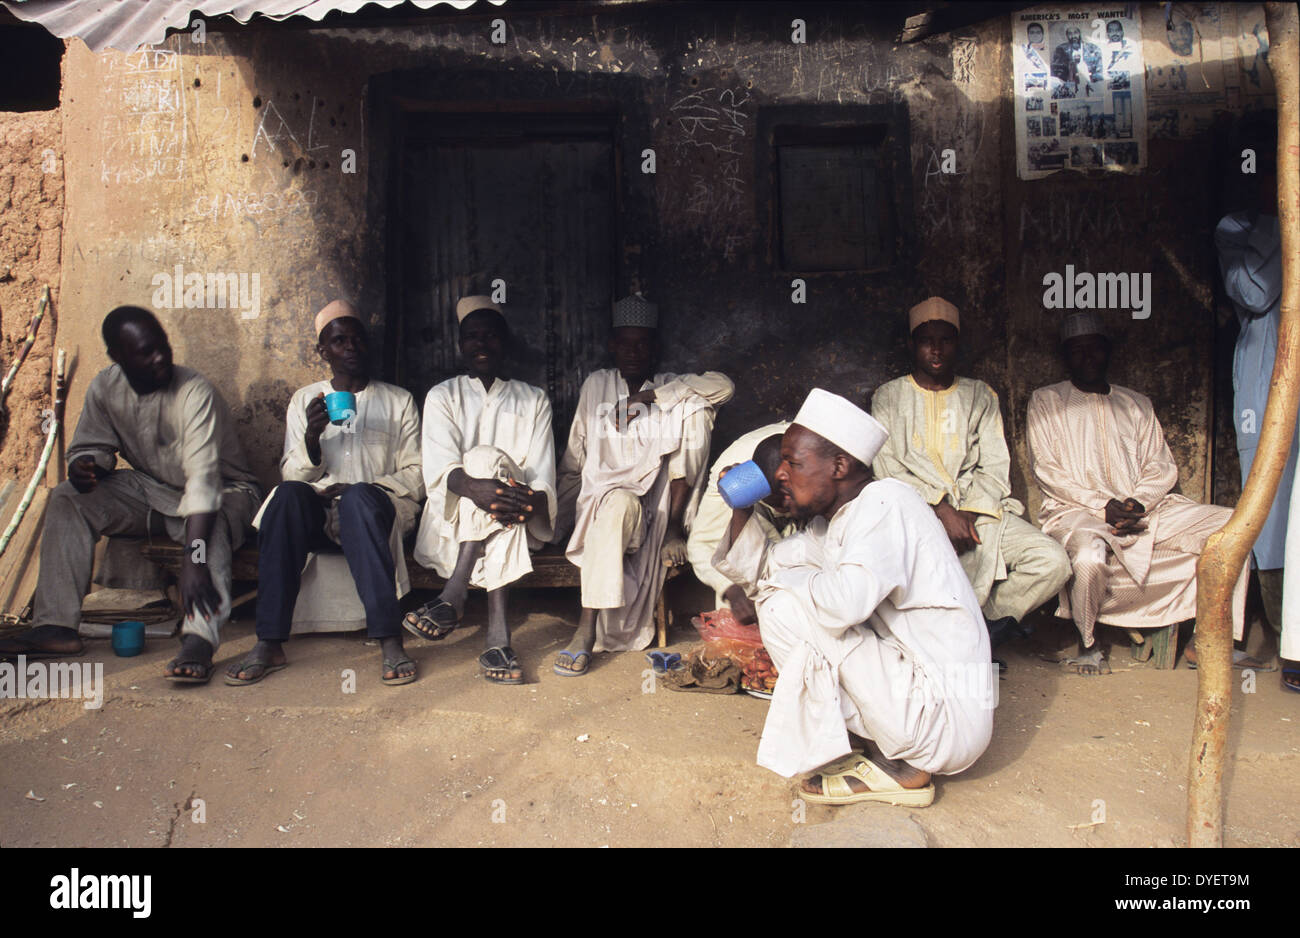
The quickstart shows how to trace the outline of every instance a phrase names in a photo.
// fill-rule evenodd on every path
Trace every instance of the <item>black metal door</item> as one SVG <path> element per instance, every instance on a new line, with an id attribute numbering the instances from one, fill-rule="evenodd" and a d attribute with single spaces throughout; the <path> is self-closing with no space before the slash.
<path id="1" fill-rule="evenodd" d="M 428 387 L 459 372 L 454 304 L 461 295 L 493 292 L 495 280 L 505 293 L 504 307 L 515 341 L 510 375 L 544 388 L 552 399 L 557 440 L 564 443 L 583 378 L 604 363 L 615 264 L 614 155 L 612 123 L 606 117 L 490 114 L 407 114 L 394 226 L 399 238 L 398 308 L 394 321 L 397 381 L 422 396 Z"/>

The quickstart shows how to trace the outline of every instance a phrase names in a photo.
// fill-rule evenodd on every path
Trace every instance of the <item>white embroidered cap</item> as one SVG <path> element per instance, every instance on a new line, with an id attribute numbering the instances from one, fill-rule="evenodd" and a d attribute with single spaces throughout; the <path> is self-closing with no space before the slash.
<path id="1" fill-rule="evenodd" d="M 817 434 L 869 466 L 889 436 L 887 429 L 869 414 L 845 398 L 816 387 L 809 394 L 793 422 Z"/>

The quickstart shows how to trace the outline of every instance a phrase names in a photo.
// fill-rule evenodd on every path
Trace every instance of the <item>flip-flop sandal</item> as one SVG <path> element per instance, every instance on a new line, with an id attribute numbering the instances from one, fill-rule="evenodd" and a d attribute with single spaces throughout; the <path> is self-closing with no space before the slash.
<path id="1" fill-rule="evenodd" d="M 390 686 L 398 686 L 408 684 L 418 680 L 418 669 L 407 675 L 396 674 L 392 679 L 382 676 L 391 671 L 396 672 L 398 667 L 407 663 L 416 664 L 414 660 L 406 655 L 394 660 L 385 658 L 382 663 L 381 674 L 381 683 Z"/>
<path id="2" fill-rule="evenodd" d="M 270 673 L 282 670 L 288 667 L 288 661 L 279 664 L 275 664 L 254 659 L 247 659 L 239 663 L 236 669 L 236 675 L 240 672 L 251 672 L 254 676 L 247 678 L 240 678 L 234 675 L 227 669 L 225 676 L 225 683 L 230 686 L 245 686 L 257 683 Z"/>
<path id="3" fill-rule="evenodd" d="M 214 663 L 210 661 L 205 662 L 200 660 L 182 660 L 177 657 L 168 663 L 167 667 L 170 671 L 180 667 L 205 669 L 201 676 L 168 673 L 163 676 L 171 682 L 181 684 L 207 684 L 210 680 L 215 669 Z"/>
<path id="4" fill-rule="evenodd" d="M 477 658 L 484 678 L 493 684 L 516 685 L 524 683 L 521 667 L 515 654 L 509 646 L 497 646 L 487 650 Z M 493 677 L 492 671 L 505 671 L 511 673 L 506 677 Z M 518 672 L 518 677 L 514 676 L 514 672 Z"/>
<path id="5" fill-rule="evenodd" d="M 919 808 L 933 804 L 935 789 L 933 782 L 921 789 L 905 789 L 863 754 L 853 753 L 815 773 L 821 776 L 822 793 L 815 794 L 799 789 L 798 796 L 806 801 L 817 804 L 842 805 L 864 802 L 875 802 Z M 867 786 L 868 791 L 858 792 L 851 788 L 846 780 L 850 776 L 858 779 Z"/>
<path id="6" fill-rule="evenodd" d="M 1295 678 L 1300 679 L 1300 668 L 1286 668 L 1282 668 L 1281 681 L 1282 687 L 1286 690 L 1295 693 L 1300 693 L 1300 686 L 1290 683 L 1285 679 L 1289 676 Z"/>
<path id="7" fill-rule="evenodd" d="M 440 641 L 455 630 L 459 623 L 459 617 L 451 604 L 443 600 L 438 600 L 431 603 L 427 603 L 415 610 L 406 614 L 402 621 L 403 627 L 412 635 L 431 641 Z"/>
<path id="8" fill-rule="evenodd" d="M 573 653 L 567 650 L 563 650 L 558 653 L 553 666 L 553 671 L 561 676 L 570 677 L 580 676 L 586 673 L 590 665 L 591 653 L 587 651 L 581 651 L 577 653 Z M 572 664 L 573 668 L 567 668 L 561 665 L 560 661 L 567 658 Z M 585 659 L 579 669 L 578 665 L 579 659 Z"/>
<path id="9" fill-rule="evenodd" d="M 682 660 L 680 653 L 659 651 L 646 652 L 646 659 L 650 663 L 655 674 L 662 675 L 670 671 L 683 670 L 686 666 Z"/>

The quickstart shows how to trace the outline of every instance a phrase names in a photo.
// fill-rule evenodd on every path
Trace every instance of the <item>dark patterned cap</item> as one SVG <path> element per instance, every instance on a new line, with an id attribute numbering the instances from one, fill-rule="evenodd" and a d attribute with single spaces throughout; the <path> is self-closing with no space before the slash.
<path id="1" fill-rule="evenodd" d="M 1100 316 L 1096 313 L 1091 311 L 1073 313 L 1065 317 L 1061 326 L 1061 342 L 1063 343 L 1072 338 L 1089 335 L 1106 336 Z"/>
<path id="2" fill-rule="evenodd" d="M 623 327 L 639 327 L 653 329 L 657 329 L 658 323 L 658 307 L 637 293 L 617 301 L 613 306 L 612 327 L 616 329 Z"/>

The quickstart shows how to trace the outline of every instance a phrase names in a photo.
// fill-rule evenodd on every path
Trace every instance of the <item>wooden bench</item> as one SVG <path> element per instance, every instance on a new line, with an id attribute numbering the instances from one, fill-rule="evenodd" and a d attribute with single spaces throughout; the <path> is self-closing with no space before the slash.
<path id="1" fill-rule="evenodd" d="M 1170 626 L 1147 630 L 1129 630 L 1131 643 L 1130 648 L 1132 659 L 1141 662 L 1150 661 L 1156 669 L 1172 669 L 1176 667 L 1178 656 L 1179 622 Z"/>
<path id="2" fill-rule="evenodd" d="M 516 582 L 513 586 L 537 588 L 580 587 L 580 569 L 567 560 L 561 548 L 549 546 L 543 550 L 532 554 L 533 571 Z M 179 545 L 168 543 L 144 543 L 141 548 L 142 556 L 178 576 L 185 549 Z M 258 577 L 258 550 L 254 547 L 245 547 L 233 554 L 232 579 L 238 581 L 256 581 Z M 408 548 L 406 555 L 408 573 L 412 589 L 440 589 L 446 582 L 434 571 L 423 567 L 416 562 Z M 662 589 L 656 600 L 654 616 L 659 647 L 666 647 L 669 618 Z M 667 569 L 665 582 L 679 576 L 685 569 L 685 565 Z"/>

